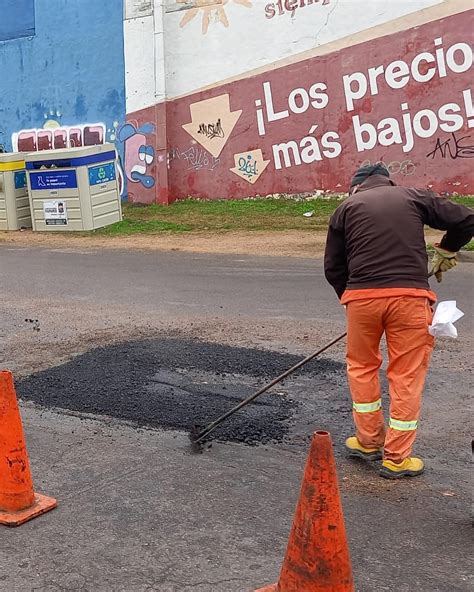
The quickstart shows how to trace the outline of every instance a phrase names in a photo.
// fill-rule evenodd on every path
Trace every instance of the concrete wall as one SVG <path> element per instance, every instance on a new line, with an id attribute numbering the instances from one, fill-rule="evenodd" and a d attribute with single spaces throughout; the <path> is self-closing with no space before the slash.
<path id="1" fill-rule="evenodd" d="M 11 7 L 2 6 L 2 24 L 0 28 L 0 142 L 6 150 L 33 150 L 116 141 L 117 132 L 125 120 L 125 91 L 122 0 L 34 0 L 5 0 Z M 29 28 L 23 36 L 25 22 Z M 8 12 L 9 18 L 3 19 Z M 12 34 L 7 38 L 8 30 Z"/>
<path id="2" fill-rule="evenodd" d="M 374 162 L 382 157 L 399 183 L 431 186 L 440 191 L 465 193 L 474 191 L 471 171 L 473 138 L 472 75 L 472 3 L 468 0 L 313 0 L 207 0 L 141 1 L 146 14 L 126 28 L 127 78 L 127 117 L 137 126 L 144 123 L 155 126 L 153 134 L 141 138 L 155 147 L 155 160 L 146 173 L 155 179 L 153 187 L 138 187 L 132 199 L 139 201 L 167 201 L 192 195 L 207 198 L 236 198 L 260 194 L 345 190 L 352 172 L 362 162 Z"/>
<path id="3" fill-rule="evenodd" d="M 472 86 L 472 0 L 100 0 L 3 0 L 13 5 L 0 25 L 0 142 L 7 149 L 31 150 L 115 140 L 121 159 L 123 197 L 135 202 L 164 203 L 191 196 L 215 199 L 313 191 L 343 191 L 358 164 L 384 159 L 398 182 L 449 192 L 473 193 L 474 113 Z"/>
<path id="4" fill-rule="evenodd" d="M 209 85 L 215 85 L 237 76 L 246 76 L 253 70 L 261 68 L 268 70 L 281 60 L 297 57 L 303 52 L 319 48 L 340 39 L 350 37 L 358 33 L 430 6 L 440 4 L 442 0 L 232 0 L 209 4 L 209 0 L 198 0 L 196 4 L 203 7 L 179 12 L 167 12 L 165 17 L 168 40 L 166 47 L 167 77 L 167 96 L 173 98 L 192 92 Z"/>

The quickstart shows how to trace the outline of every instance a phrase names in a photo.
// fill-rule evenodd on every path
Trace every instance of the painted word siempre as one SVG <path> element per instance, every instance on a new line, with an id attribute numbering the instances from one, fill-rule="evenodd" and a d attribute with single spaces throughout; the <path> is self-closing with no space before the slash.
<path id="1" fill-rule="evenodd" d="M 221 119 L 219 118 L 216 124 L 207 124 L 201 123 L 197 133 L 204 135 L 209 139 L 218 138 L 224 138 L 225 134 L 222 128 Z"/>
<path id="2" fill-rule="evenodd" d="M 286 12 L 291 13 L 291 16 L 294 17 L 295 13 L 298 8 L 303 8 L 310 5 L 317 4 L 321 1 L 319 0 L 279 0 L 275 3 L 270 3 L 265 6 L 266 19 L 272 19 L 276 15 L 276 11 L 278 8 L 278 15 L 281 16 Z M 322 0 L 322 6 L 330 4 L 330 0 Z"/>
<path id="3" fill-rule="evenodd" d="M 448 157 L 452 159 L 463 158 L 474 158 L 474 144 L 469 145 L 461 144 L 462 141 L 470 138 L 472 136 L 464 136 L 458 139 L 454 133 L 451 133 L 452 138 L 442 142 L 438 137 L 434 149 L 425 156 L 434 159 L 437 155 L 444 159 Z"/>

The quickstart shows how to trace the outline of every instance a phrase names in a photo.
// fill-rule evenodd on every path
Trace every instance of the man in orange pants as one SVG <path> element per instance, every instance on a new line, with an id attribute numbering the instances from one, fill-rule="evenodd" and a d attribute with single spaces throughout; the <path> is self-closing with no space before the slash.
<path id="1" fill-rule="evenodd" d="M 474 213 L 470 209 L 440 197 L 430 191 L 400 187 L 391 180 L 387 168 L 381 163 L 360 168 L 352 179 L 349 197 L 337 209 L 330 221 L 325 254 L 325 276 L 346 308 L 348 328 L 347 347 L 347 372 L 352 399 L 356 435 L 345 441 L 349 454 L 371 460 L 383 459 L 381 475 L 390 478 L 420 475 L 424 469 L 424 461 L 411 455 L 419 419 L 423 389 L 434 341 L 428 331 L 432 318 L 432 305 L 437 299 L 429 287 L 424 225 L 447 232 L 435 250 L 433 270 L 439 282 L 443 273 L 456 265 L 456 252 L 472 238 L 474 230 Z M 379 372 L 382 362 L 379 344 L 384 333 L 386 338 L 389 360 L 387 372 L 390 400 L 390 419 L 387 430 L 383 419 Z"/>

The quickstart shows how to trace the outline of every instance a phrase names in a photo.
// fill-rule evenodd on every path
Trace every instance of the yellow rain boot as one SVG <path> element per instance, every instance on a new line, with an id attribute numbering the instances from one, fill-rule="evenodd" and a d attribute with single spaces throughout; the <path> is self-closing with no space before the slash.
<path id="1" fill-rule="evenodd" d="M 401 463 L 395 463 L 389 460 L 384 460 L 380 471 L 380 475 L 389 479 L 396 479 L 404 477 L 411 477 L 419 475 L 424 472 L 424 464 L 421 459 L 414 457 L 405 458 Z"/>
<path id="2" fill-rule="evenodd" d="M 355 435 L 347 439 L 345 443 L 346 447 L 349 452 L 349 457 L 355 457 L 362 458 L 366 460 L 371 461 L 380 460 L 382 457 L 382 450 L 378 448 L 369 449 L 362 446 Z"/>

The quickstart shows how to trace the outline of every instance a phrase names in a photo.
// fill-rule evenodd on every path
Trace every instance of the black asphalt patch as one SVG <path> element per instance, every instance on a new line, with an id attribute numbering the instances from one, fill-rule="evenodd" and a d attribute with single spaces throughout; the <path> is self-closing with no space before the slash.
<path id="1" fill-rule="evenodd" d="M 299 361 L 301 357 L 254 349 L 238 348 L 205 342 L 176 339 L 157 339 L 129 342 L 105 348 L 99 348 L 77 357 L 68 363 L 30 376 L 17 384 L 18 395 L 23 399 L 32 401 L 45 407 L 109 416 L 131 422 L 138 426 L 189 431 L 195 423 L 202 427 Z M 299 403 L 281 391 L 287 389 L 278 385 L 230 418 L 213 433 L 220 440 L 252 444 L 283 440 L 288 431 Z M 313 375 L 329 391 L 335 376 L 343 376 L 342 364 L 324 358 L 313 360 L 297 373 Z"/>

